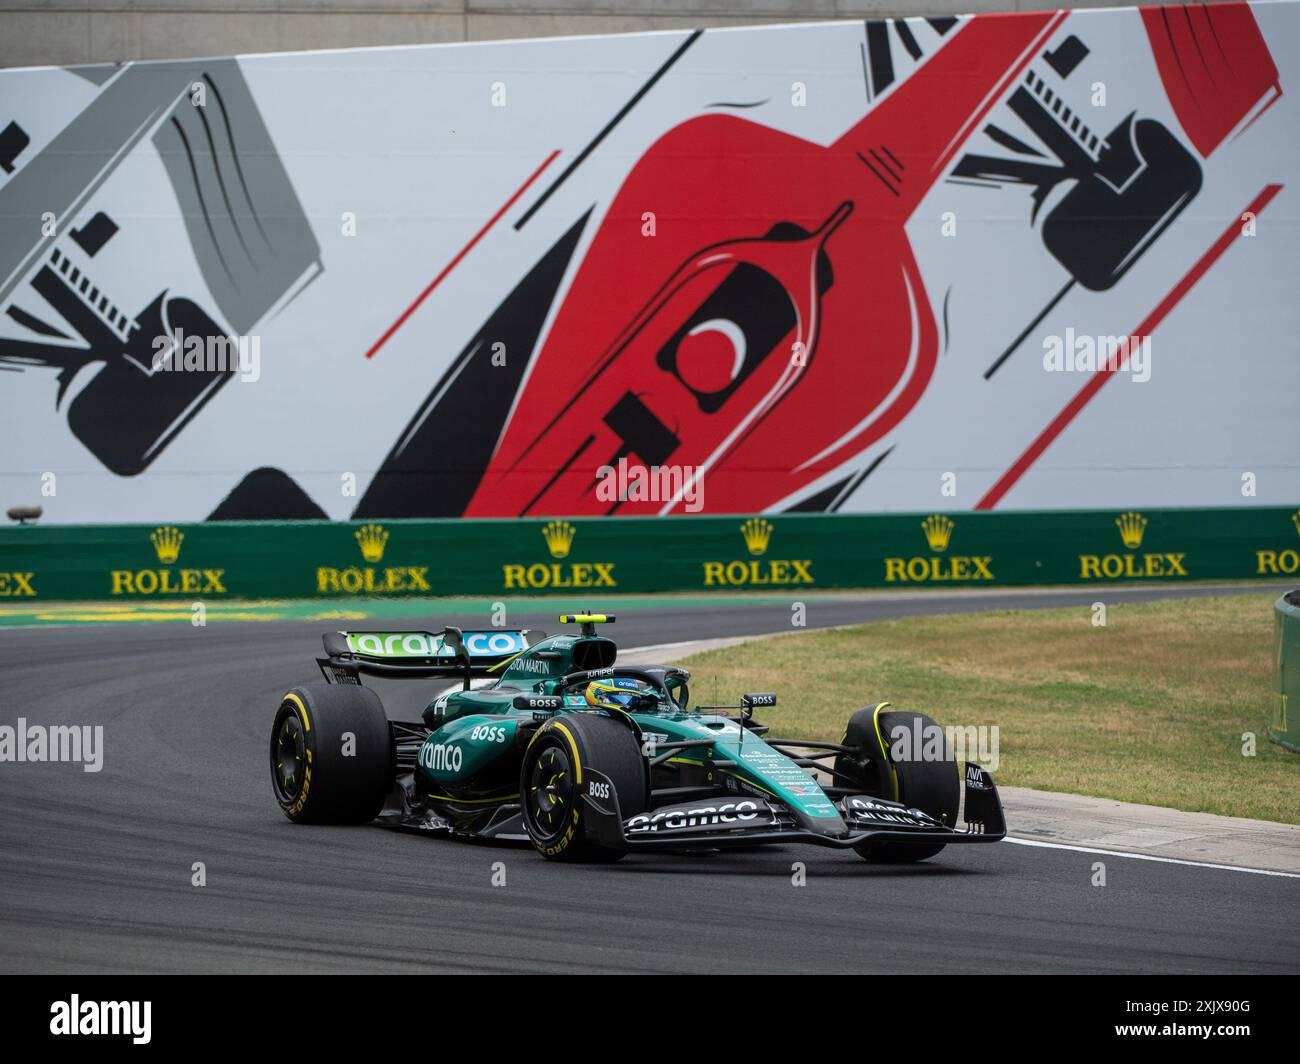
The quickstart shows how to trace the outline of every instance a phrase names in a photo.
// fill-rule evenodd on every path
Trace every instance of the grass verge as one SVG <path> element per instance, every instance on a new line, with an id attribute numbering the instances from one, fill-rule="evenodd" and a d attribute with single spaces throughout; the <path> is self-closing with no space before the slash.
<path id="1" fill-rule="evenodd" d="M 998 783 L 1241 817 L 1300 824 L 1300 757 L 1270 743 L 1266 731 L 1275 691 L 1272 595 L 1249 594 L 1108 606 L 1104 626 L 1095 626 L 1091 607 L 913 618 L 769 639 L 692 656 L 693 701 L 713 703 L 745 691 L 777 690 L 780 705 L 763 715 L 776 735 L 838 741 L 852 709 L 886 699 L 900 710 L 918 709 L 946 726 L 997 726 L 1000 733 Z M 1254 736 L 1254 756 L 1245 755 L 1247 733 Z"/>

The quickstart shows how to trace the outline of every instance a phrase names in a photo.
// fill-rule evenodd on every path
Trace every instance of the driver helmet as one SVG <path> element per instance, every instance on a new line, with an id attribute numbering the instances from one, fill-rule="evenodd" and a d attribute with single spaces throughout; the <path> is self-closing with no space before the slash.
<path id="1" fill-rule="evenodd" d="M 612 677 L 591 681 L 587 686 L 584 693 L 586 703 L 594 708 L 605 709 L 626 710 L 641 699 L 642 692 L 646 690 L 646 685 L 641 681 L 628 677 Z"/>

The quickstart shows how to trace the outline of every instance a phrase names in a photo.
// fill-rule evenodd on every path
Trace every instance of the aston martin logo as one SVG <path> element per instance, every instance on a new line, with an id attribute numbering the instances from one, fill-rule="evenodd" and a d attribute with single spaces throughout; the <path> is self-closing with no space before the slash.
<path id="1" fill-rule="evenodd" d="M 355 535 L 365 562 L 373 564 L 378 563 L 382 560 L 389 534 L 381 525 L 372 523 L 363 526 L 356 531 Z"/>
<path id="2" fill-rule="evenodd" d="M 766 552 L 771 536 L 774 530 L 770 522 L 763 518 L 750 518 L 740 525 L 740 531 L 749 552 L 752 556 L 761 556 Z"/>
<path id="3" fill-rule="evenodd" d="M 171 564 L 177 561 L 184 537 L 183 533 L 173 526 L 160 526 L 150 535 L 158 560 L 164 564 Z"/>
<path id="4" fill-rule="evenodd" d="M 1148 523 L 1147 519 L 1137 512 L 1127 512 L 1122 514 L 1114 521 L 1119 530 L 1124 546 L 1130 549 L 1136 549 L 1141 546 L 1145 530 Z"/>
<path id="5" fill-rule="evenodd" d="M 922 523 L 922 528 L 929 546 L 934 552 L 942 552 L 947 549 L 955 525 L 953 521 L 946 516 L 935 514 L 926 518 Z"/>
<path id="6" fill-rule="evenodd" d="M 569 554 L 576 532 L 574 526 L 567 521 L 559 520 L 552 520 L 543 527 L 541 532 L 551 556 L 557 559 L 565 558 Z"/>

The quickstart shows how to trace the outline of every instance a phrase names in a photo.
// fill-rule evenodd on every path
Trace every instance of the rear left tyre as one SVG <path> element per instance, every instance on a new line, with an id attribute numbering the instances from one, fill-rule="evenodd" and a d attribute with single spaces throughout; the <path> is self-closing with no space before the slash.
<path id="1" fill-rule="evenodd" d="M 360 824 L 376 818 L 394 782 L 394 751 L 388 721 L 380 699 L 371 689 L 354 685 L 311 684 L 295 688 L 284 696 L 274 718 L 270 743 L 270 762 L 273 790 L 280 808 L 293 822 L 320 824 Z"/>

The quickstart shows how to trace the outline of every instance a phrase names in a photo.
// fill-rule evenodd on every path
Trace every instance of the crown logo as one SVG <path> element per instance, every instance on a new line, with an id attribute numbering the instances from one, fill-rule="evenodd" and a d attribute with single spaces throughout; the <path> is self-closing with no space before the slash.
<path id="1" fill-rule="evenodd" d="M 364 561 L 374 564 L 382 560 L 389 534 L 381 525 L 372 523 L 362 526 L 355 533 Z"/>
<path id="2" fill-rule="evenodd" d="M 573 525 L 566 521 L 560 520 L 551 520 L 541 530 L 551 556 L 558 559 L 564 558 L 569 554 L 576 531 Z"/>
<path id="3" fill-rule="evenodd" d="M 955 523 L 945 515 L 933 514 L 922 521 L 921 526 L 928 544 L 933 551 L 942 552 L 947 549 Z"/>
<path id="4" fill-rule="evenodd" d="M 750 554 L 754 556 L 762 556 L 766 551 L 774 529 L 771 523 L 764 518 L 749 518 L 739 527 L 746 546 Z"/>
<path id="5" fill-rule="evenodd" d="M 1292 521 L 1296 528 L 1298 536 L 1300 533 L 1300 510 L 1297 510 L 1291 517 Z"/>
<path id="6" fill-rule="evenodd" d="M 1119 530 L 1124 545 L 1130 549 L 1137 549 L 1141 544 L 1148 521 L 1138 512 L 1127 512 L 1120 515 L 1115 522 Z"/>
<path id="7" fill-rule="evenodd" d="M 161 526 L 151 533 L 150 538 L 159 561 L 164 564 L 174 563 L 178 558 L 184 534 L 172 526 Z"/>

